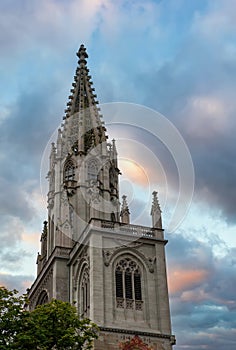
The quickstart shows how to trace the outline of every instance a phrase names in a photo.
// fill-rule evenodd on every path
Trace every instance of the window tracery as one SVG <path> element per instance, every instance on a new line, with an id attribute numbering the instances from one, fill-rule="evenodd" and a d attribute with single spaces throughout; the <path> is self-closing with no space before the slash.
<path id="1" fill-rule="evenodd" d="M 96 161 L 95 160 L 88 162 L 88 180 L 92 180 L 96 181 L 98 177 L 98 166 Z"/>
<path id="2" fill-rule="evenodd" d="M 71 181 L 75 180 L 75 166 L 73 162 L 71 161 L 73 160 L 69 160 L 65 165 L 64 170 L 64 181 Z"/>
<path id="3" fill-rule="evenodd" d="M 141 273 L 140 268 L 137 263 L 129 258 L 123 258 L 117 263 L 115 271 L 116 298 L 116 306 L 119 308 L 142 310 L 142 292 L 141 277 Z"/>

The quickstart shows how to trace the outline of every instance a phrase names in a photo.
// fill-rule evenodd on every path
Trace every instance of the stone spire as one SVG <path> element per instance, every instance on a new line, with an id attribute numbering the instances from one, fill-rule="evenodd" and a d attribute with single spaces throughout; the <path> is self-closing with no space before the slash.
<path id="1" fill-rule="evenodd" d="M 100 109 L 98 106 L 97 96 L 94 92 L 93 83 L 89 74 L 89 70 L 87 67 L 87 61 L 88 55 L 85 48 L 82 44 L 77 54 L 79 59 L 71 91 L 65 112 L 62 136 L 64 153 L 70 153 L 71 149 L 78 154 L 87 154 L 89 150 L 106 141 L 107 137 L 105 133 L 106 130 L 101 119 L 102 116 L 99 113 Z"/>
<path id="2" fill-rule="evenodd" d="M 130 214 L 127 201 L 127 196 L 123 195 L 122 198 L 122 206 L 120 215 L 121 217 L 121 222 L 125 224 L 129 224 L 130 222 Z"/>
<path id="3" fill-rule="evenodd" d="M 151 211 L 152 220 L 152 224 L 153 228 L 157 228 L 162 229 L 162 224 L 161 211 L 157 195 L 158 194 L 157 191 L 153 191 L 153 199 Z"/>

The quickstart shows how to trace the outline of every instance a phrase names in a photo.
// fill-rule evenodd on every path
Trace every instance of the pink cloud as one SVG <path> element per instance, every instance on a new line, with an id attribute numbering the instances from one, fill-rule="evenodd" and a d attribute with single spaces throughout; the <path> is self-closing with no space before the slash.
<path id="1" fill-rule="evenodd" d="M 22 287 L 26 290 L 28 288 L 30 288 L 33 282 L 33 280 L 26 280 L 22 282 Z"/>
<path id="2" fill-rule="evenodd" d="M 40 234 L 38 233 L 23 233 L 22 236 L 22 241 L 26 243 L 34 246 L 37 247 L 39 246 L 40 236 Z"/>
<path id="3" fill-rule="evenodd" d="M 171 294 L 180 293 L 178 292 L 186 293 L 186 291 L 190 290 L 203 283 L 207 278 L 209 273 L 208 271 L 203 269 L 199 270 L 196 269 L 188 270 L 182 268 L 178 268 L 169 272 L 169 277 L 168 281 L 169 289 Z"/>

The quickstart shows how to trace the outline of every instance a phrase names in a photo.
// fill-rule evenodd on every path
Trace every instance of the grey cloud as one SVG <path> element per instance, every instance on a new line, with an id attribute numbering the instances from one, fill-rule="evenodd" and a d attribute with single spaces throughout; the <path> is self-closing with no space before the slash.
<path id="1" fill-rule="evenodd" d="M 233 258 L 235 255 L 236 249 L 234 248 L 230 250 L 229 255 L 224 258 L 215 260 L 215 266 L 214 273 L 211 277 L 209 284 L 205 289 L 207 293 L 208 292 L 212 293 L 217 299 L 226 301 L 226 305 L 229 310 L 234 310 L 236 313 L 236 299 L 235 295 L 236 277 L 235 273 L 236 269 L 236 262 Z"/>
<path id="2" fill-rule="evenodd" d="M 200 269 L 208 267 L 206 268 L 210 271 L 213 267 L 214 258 L 212 250 L 212 245 L 201 242 L 196 239 L 186 238 L 185 235 L 185 231 L 179 230 L 180 234 L 174 233 L 166 236 L 169 238 L 169 244 L 167 245 L 168 259 L 171 265 L 175 265 L 184 267 L 187 259 L 188 263 L 188 268 L 196 268 Z M 198 230 L 191 229 L 191 236 L 196 237 L 198 236 Z M 203 229 L 201 229 L 202 234 Z"/>
<path id="3" fill-rule="evenodd" d="M 26 197 L 26 192 L 21 188 L 19 183 L 15 184 L 14 180 L 10 181 L 1 177 L 0 180 L 0 189 L 1 187 L 0 196 L 0 201 L 1 215 L 10 215 L 14 217 L 18 217 L 26 221 L 29 221 L 35 213 L 35 211 L 29 203 Z M 17 173 L 19 177 L 19 170 Z"/>
<path id="4" fill-rule="evenodd" d="M 17 245 L 21 240 L 22 230 L 23 232 L 23 226 L 22 221 L 15 217 L 9 215 L 7 216 L 1 216 L 1 251 L 5 248 L 9 247 L 13 247 Z"/>
<path id="5" fill-rule="evenodd" d="M 213 52 L 205 53 L 199 42 L 191 53 L 192 48 L 188 48 L 189 52 L 187 63 L 184 54 L 176 57 L 171 63 L 164 63 L 162 67 L 156 70 L 151 67 L 149 71 L 136 73 L 131 68 L 129 78 L 134 84 L 133 89 L 137 92 L 132 102 L 142 103 L 159 111 L 174 123 L 184 138 L 191 152 L 196 176 L 196 199 L 201 202 L 209 203 L 209 207 L 219 208 L 229 222 L 235 222 L 235 206 L 236 190 L 235 186 L 236 168 L 234 160 L 236 156 L 235 149 L 235 141 L 236 125 L 234 115 L 236 106 L 234 97 L 230 91 L 236 90 L 236 64 L 232 67 L 222 63 L 218 53 L 219 48 L 214 48 Z M 223 115 L 215 121 L 214 112 L 209 121 L 202 113 L 200 122 L 197 114 L 193 116 L 191 109 L 186 109 L 189 103 L 196 96 L 214 97 L 216 101 L 222 101 L 226 110 L 222 110 Z M 177 189 L 178 183 L 177 171 L 173 171 L 173 162 L 167 154 L 165 148 L 142 131 L 142 135 L 134 135 L 155 153 L 163 165 L 170 183 Z M 130 101 L 130 94 L 121 87 L 127 84 L 116 79 L 116 86 L 107 79 L 103 85 L 108 86 L 113 95 L 121 100 Z M 194 131 L 195 126 L 191 124 L 193 118 L 199 130 Z M 199 55 L 202 55 L 200 64 L 198 61 Z M 105 98 L 115 98 L 108 94 Z M 209 131 L 211 136 L 206 136 Z M 226 124 L 221 126 L 221 122 Z"/>
<path id="6" fill-rule="evenodd" d="M 145 55 L 139 55 L 138 60 L 145 60 L 138 70 L 136 63 L 131 66 L 130 61 L 119 56 L 120 48 L 111 47 L 110 60 L 105 67 L 103 62 L 97 62 L 98 68 L 97 76 L 98 94 L 102 100 L 116 100 L 140 103 L 155 109 L 169 118 L 180 131 L 186 141 L 192 156 L 196 174 L 196 199 L 205 201 L 212 208 L 220 209 L 227 220 L 231 223 L 235 223 L 235 205 L 236 193 L 235 182 L 236 172 L 235 159 L 236 155 L 235 146 L 235 136 L 236 130 L 235 115 L 236 105 L 234 96 L 232 92 L 236 90 L 236 65 L 229 48 L 232 43 L 224 37 L 233 33 L 225 33 L 222 27 L 218 37 L 214 36 L 214 28 L 211 28 L 211 36 L 200 35 L 201 29 L 201 21 L 205 20 L 201 16 L 196 21 L 194 29 L 190 28 L 185 40 L 179 45 L 175 55 L 168 60 L 158 61 L 158 40 L 153 49 L 150 65 L 145 59 Z M 198 97 L 214 98 L 213 102 L 222 103 L 224 107 L 221 112 L 213 109 L 209 119 L 207 109 L 210 105 L 203 106 L 195 110 L 188 104 Z M 167 173 L 176 187 L 178 183 L 178 177 L 173 175 L 169 165 L 169 159 L 165 158 L 163 150 L 160 146 L 156 146 Z M 133 57 L 132 51 L 127 45 L 125 54 Z M 120 58 L 120 63 L 113 60 L 112 56 Z M 114 82 L 110 78 L 111 74 L 117 77 Z M 142 139 L 145 140 L 145 135 L 141 135 Z M 223 3 L 219 7 L 224 7 Z"/>
<path id="7" fill-rule="evenodd" d="M 0 140 L 0 144 L 2 156 L 0 160 L 1 175 L 0 180 L 0 207 L 2 215 L 10 215 L 13 217 L 17 217 L 24 221 L 29 221 L 36 213 L 29 200 L 33 191 L 39 188 L 40 172 L 40 163 L 44 149 L 52 133 L 58 125 L 57 124 L 61 119 L 64 102 L 58 103 L 58 96 L 60 97 L 61 89 L 54 90 L 54 84 L 58 85 L 63 76 L 56 78 L 52 75 L 52 79 L 48 81 L 48 77 L 45 76 L 38 81 L 35 76 L 36 83 L 28 88 L 22 91 L 18 98 L 11 107 L 9 115 L 1 124 L 2 136 Z"/>
<path id="8" fill-rule="evenodd" d="M 194 282 L 181 290 L 171 295 L 171 305 L 173 329 L 177 334 L 177 344 L 176 349 L 181 350 L 184 346 L 198 350 L 200 346 L 204 346 L 211 350 L 225 348 L 233 350 L 235 345 L 232 341 L 235 327 L 236 327 L 236 306 L 235 287 L 236 283 L 235 272 L 235 267 L 236 263 L 234 257 L 235 249 L 230 249 L 224 257 L 215 257 L 212 253 L 212 247 L 209 243 L 200 242 L 192 236 L 187 238 L 182 234 L 171 234 L 167 248 L 167 259 L 170 272 L 177 267 L 186 272 L 186 265 L 190 269 L 204 269 L 209 272 L 207 278 L 196 284 Z M 201 337 L 198 336 L 201 332 Z"/>
<path id="9" fill-rule="evenodd" d="M 1 269 L 14 270 L 18 270 L 19 266 L 23 260 L 27 257 L 31 257 L 34 258 L 33 254 L 26 251 L 22 249 L 21 250 L 12 248 L 13 247 L 8 247 L 11 249 L 1 249 L 0 253 Z"/>
<path id="10" fill-rule="evenodd" d="M 52 110 L 55 105 L 56 94 L 53 86 L 55 82 L 53 79 L 48 82 L 48 77 L 44 77 L 44 82 L 40 83 L 30 91 L 25 90 L 21 92 L 21 94 L 15 104 L 11 109 L 11 112 L 8 118 L 4 120 L 1 126 L 2 130 L 4 130 L 4 136 L 1 141 L 2 144 L 6 153 L 10 153 L 12 161 L 16 161 L 21 163 L 23 170 L 26 166 L 25 175 L 30 172 L 30 165 L 33 166 L 32 162 L 36 160 L 39 162 L 42 153 L 51 134 L 54 130 L 53 127 L 56 127 L 56 121 L 60 122 L 58 116 L 59 112 L 57 107 L 53 112 Z"/>
<path id="11" fill-rule="evenodd" d="M 34 276 L 30 275 L 21 275 L 5 274 L 1 274 L 0 272 L 0 285 L 4 286 L 7 288 L 11 290 L 15 289 L 19 291 L 22 295 L 22 293 L 26 293 L 26 288 L 28 287 L 25 283 L 29 284 L 33 282 L 34 278 Z"/>
<path id="12" fill-rule="evenodd" d="M 176 350 L 182 350 L 183 348 L 187 349 L 191 349 L 198 350 L 202 348 L 206 348 L 210 350 L 223 350 L 221 349 L 234 350 L 235 348 L 235 336 L 234 332 L 226 330 L 223 328 L 216 328 L 214 333 L 214 328 L 211 332 L 207 332 L 206 333 L 204 329 L 200 334 L 193 334 L 187 331 L 189 330 L 185 328 L 185 331 L 180 333 L 180 336 L 176 346 L 175 345 Z"/>
<path id="13" fill-rule="evenodd" d="M 208 50 L 198 42 L 187 47 L 188 55 L 183 53 L 175 58 L 171 63 L 167 63 L 161 68 L 155 72 L 144 73 L 145 75 L 140 74 L 139 78 L 142 82 L 144 103 L 159 110 L 171 120 L 179 129 L 186 141 L 190 150 L 193 160 L 196 178 L 196 193 L 209 204 L 221 209 L 223 213 L 230 222 L 235 222 L 235 207 L 236 191 L 235 186 L 236 168 L 234 160 L 236 156 L 235 147 L 235 137 L 236 127 L 234 113 L 236 106 L 234 97 L 228 92 L 236 89 L 236 64 L 228 66 L 222 64 L 222 53 L 218 55 L 219 47 L 213 47 L 209 44 Z M 203 117 L 200 126 L 203 133 L 210 132 L 211 127 L 215 135 L 210 133 L 208 137 L 199 135 L 199 131 L 189 133 L 189 125 L 192 117 L 185 108 L 191 98 L 195 96 L 209 96 L 215 96 L 216 100 L 221 97 L 227 108 L 219 118 L 225 119 L 226 127 L 218 125 L 219 132 L 214 132 L 215 125 L 209 125 L 209 121 Z M 201 192 L 207 189 L 210 192 L 205 194 Z M 195 115 L 197 121 L 199 116 Z"/>

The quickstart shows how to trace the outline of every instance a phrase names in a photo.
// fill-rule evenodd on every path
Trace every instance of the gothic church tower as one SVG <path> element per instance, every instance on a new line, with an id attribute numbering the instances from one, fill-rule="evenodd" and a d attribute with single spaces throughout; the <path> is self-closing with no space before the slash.
<path id="1" fill-rule="evenodd" d="M 139 349 L 145 350 L 172 349 L 175 340 L 171 333 L 171 327 L 166 272 L 164 232 L 162 228 L 161 212 L 157 196 L 157 192 L 153 192 L 153 201 L 151 210 L 152 227 L 139 226 L 130 224 L 130 214 L 126 197 L 122 197 L 121 208 L 119 198 L 119 173 L 115 141 L 109 142 L 87 66 L 87 52 L 82 44 L 77 54 L 79 59 L 62 127 L 58 132 L 57 143 L 52 145 L 49 163 L 48 221 L 45 221 L 41 238 L 41 251 L 37 258 L 38 274 L 29 292 L 30 308 L 55 298 L 73 303 L 83 317 L 88 317 L 100 327 L 100 336 L 94 345 L 94 350 Z"/>

